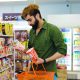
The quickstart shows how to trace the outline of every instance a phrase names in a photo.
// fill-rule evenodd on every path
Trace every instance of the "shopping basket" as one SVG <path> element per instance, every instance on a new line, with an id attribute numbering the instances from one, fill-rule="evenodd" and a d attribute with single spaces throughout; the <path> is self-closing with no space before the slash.
<path id="1" fill-rule="evenodd" d="M 42 63 L 44 70 L 45 71 L 35 71 L 33 67 L 33 66 L 32 64 L 33 71 L 25 72 L 24 72 L 20 74 L 18 74 L 16 75 L 18 80 L 53 80 L 54 78 L 54 72 L 47 72 L 45 69 L 43 64 Z"/>

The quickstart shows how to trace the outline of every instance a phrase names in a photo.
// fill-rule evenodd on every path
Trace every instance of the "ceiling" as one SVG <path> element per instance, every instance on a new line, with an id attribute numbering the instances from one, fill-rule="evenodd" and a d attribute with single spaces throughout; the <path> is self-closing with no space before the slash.
<path id="1" fill-rule="evenodd" d="M 53 4 L 54 3 L 67 3 L 65 2 L 74 3 L 80 3 L 80 0 L 13 0 L 15 1 L 11 0 L 7 0 L 3 1 L 5 0 L 0 0 L 1 3 L 11 2 L 10 3 L 12 2 L 13 3 L 17 2 L 15 3 L 20 3 L 21 4 L 30 2 L 31 3 L 35 3 L 42 4 L 46 4 L 49 3 L 47 4 L 51 3 Z"/>
<path id="2" fill-rule="evenodd" d="M 80 0 L 34 0 L 34 2 L 39 3 L 63 3 L 67 2 L 74 3 L 80 3 Z"/>

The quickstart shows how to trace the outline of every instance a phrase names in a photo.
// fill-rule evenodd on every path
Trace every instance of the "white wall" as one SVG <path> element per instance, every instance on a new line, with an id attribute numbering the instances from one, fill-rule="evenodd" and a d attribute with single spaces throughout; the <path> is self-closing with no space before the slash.
<path id="1" fill-rule="evenodd" d="M 80 27 L 80 14 L 58 14 L 56 15 L 48 15 L 47 19 L 48 21 L 49 22 L 59 27 L 70 27 L 71 28 L 76 27 Z"/>

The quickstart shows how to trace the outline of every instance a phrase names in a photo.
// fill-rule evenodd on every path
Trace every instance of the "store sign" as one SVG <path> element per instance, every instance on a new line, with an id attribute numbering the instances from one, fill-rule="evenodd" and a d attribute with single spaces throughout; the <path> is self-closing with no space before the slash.
<path id="1" fill-rule="evenodd" d="M 21 13 L 3 13 L 3 21 L 21 21 L 22 20 L 21 15 Z"/>

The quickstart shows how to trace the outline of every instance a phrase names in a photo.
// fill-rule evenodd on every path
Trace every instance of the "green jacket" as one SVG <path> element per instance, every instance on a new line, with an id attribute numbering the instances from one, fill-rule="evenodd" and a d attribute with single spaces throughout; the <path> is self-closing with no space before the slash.
<path id="1" fill-rule="evenodd" d="M 63 37 L 61 32 L 56 26 L 46 22 L 45 20 L 44 23 L 42 27 L 42 28 L 38 34 L 37 36 L 36 33 L 34 29 L 32 29 L 30 30 L 29 41 L 29 48 L 34 47 L 37 53 L 40 58 L 45 59 L 53 55 L 54 54 L 56 53 L 54 52 L 59 52 L 61 54 L 66 55 L 67 51 L 67 47 L 65 43 L 64 42 Z M 49 62 L 45 64 L 44 65 L 47 71 L 52 71 L 57 72 L 56 64 L 56 60 Z M 38 68 L 41 69 L 42 69 L 41 65 L 40 64 Z"/>

